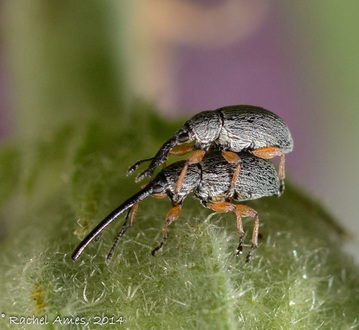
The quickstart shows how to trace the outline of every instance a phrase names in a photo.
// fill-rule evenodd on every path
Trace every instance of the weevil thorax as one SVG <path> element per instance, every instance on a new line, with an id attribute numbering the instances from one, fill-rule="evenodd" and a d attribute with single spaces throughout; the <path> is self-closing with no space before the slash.
<path id="1" fill-rule="evenodd" d="M 293 150 L 293 141 L 289 129 L 283 120 L 278 116 L 270 111 L 260 107 L 248 105 L 238 105 L 220 108 L 215 111 L 219 112 L 223 122 L 222 128 L 218 138 L 215 142 L 221 149 L 234 151 L 235 152 L 240 152 L 244 150 L 251 150 L 271 146 L 276 146 L 280 147 L 283 153 L 287 153 Z"/>
<path id="2" fill-rule="evenodd" d="M 201 178 L 201 174 L 200 165 L 198 164 L 191 165 L 189 166 L 185 176 L 183 182 L 180 192 L 177 192 L 176 186 L 178 178 L 185 163 L 185 161 L 180 161 L 170 165 L 162 170 L 156 177 L 153 181 L 156 181 L 154 192 L 160 190 L 159 188 L 161 185 L 163 190 L 174 204 L 178 204 L 182 203 L 185 198 L 192 192 L 196 189 L 200 182 Z"/>
<path id="3" fill-rule="evenodd" d="M 184 126 L 188 131 L 191 136 L 192 140 L 196 142 L 196 147 L 199 149 L 206 150 L 211 146 L 212 142 L 218 139 L 221 129 L 222 123 L 220 115 L 217 111 L 204 111 L 197 114 L 187 121 Z"/>
<path id="4" fill-rule="evenodd" d="M 213 152 L 205 156 L 201 162 L 202 174 L 202 178 L 200 183 L 194 193 L 195 197 L 199 199 L 202 203 L 228 201 L 233 199 L 239 201 L 251 200 L 266 196 L 280 196 L 278 175 L 274 166 L 270 161 L 256 157 L 248 153 L 239 153 L 241 160 L 240 176 L 236 182 L 234 190 L 229 197 L 228 193 L 230 190 L 231 182 L 235 169 L 236 165 L 228 163 L 223 156 L 221 152 Z"/>
<path id="5" fill-rule="evenodd" d="M 235 169 L 235 165 L 228 163 L 223 156 L 221 152 L 215 151 L 207 154 L 202 160 L 200 164 L 202 173 L 201 177 L 201 181 L 197 188 L 194 192 L 194 196 L 202 202 L 218 202 L 225 201 L 229 197 L 230 199 L 234 196 L 228 196 L 228 192 L 230 191 L 231 181 L 234 174 Z"/>

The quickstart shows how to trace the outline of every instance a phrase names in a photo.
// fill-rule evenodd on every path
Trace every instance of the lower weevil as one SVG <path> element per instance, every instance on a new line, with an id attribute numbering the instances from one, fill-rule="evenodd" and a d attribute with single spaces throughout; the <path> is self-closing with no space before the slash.
<path id="1" fill-rule="evenodd" d="M 280 190 L 284 191 L 285 165 L 285 154 L 293 150 L 293 141 L 288 127 L 280 117 L 270 111 L 260 107 L 249 105 L 235 105 L 220 108 L 216 110 L 200 112 L 187 121 L 169 140 L 165 142 L 154 157 L 139 161 L 129 168 L 128 175 L 137 169 L 140 164 L 146 161 L 151 161 L 148 168 L 137 176 L 136 181 L 140 181 L 145 177 L 151 177 L 157 167 L 165 162 L 170 154 L 183 155 L 194 150 L 198 150 L 188 158 L 178 179 L 176 191 L 180 191 L 187 168 L 192 164 L 199 163 L 210 148 L 221 150 L 225 159 L 236 166 L 230 189 L 232 190 L 240 171 L 240 159 L 236 153 L 246 151 L 260 158 L 269 159 L 277 156 L 281 157 L 279 168 Z M 196 143 L 193 145 L 181 145 L 192 142 Z M 227 194 L 232 195 L 231 190 Z"/>
<path id="2" fill-rule="evenodd" d="M 228 197 L 228 191 L 237 166 L 227 162 L 219 151 L 209 152 L 199 163 L 189 165 L 183 180 L 181 192 L 176 192 L 176 183 L 184 165 L 185 161 L 176 162 L 164 169 L 141 190 L 118 207 L 93 229 L 80 244 L 72 255 L 72 260 L 77 260 L 93 239 L 97 240 L 104 230 L 108 226 L 124 212 L 129 209 L 125 222 L 117 236 L 110 252 L 107 257 L 107 263 L 111 258 L 115 247 L 118 241 L 129 228 L 133 226 L 139 202 L 149 196 L 160 197 L 169 197 L 173 206 L 167 215 L 163 230 L 163 238 L 159 245 L 152 251 L 152 255 L 162 247 L 167 238 L 167 227 L 180 216 L 182 204 L 185 198 L 192 192 L 195 198 L 199 200 L 204 207 L 221 213 L 234 212 L 236 216 L 237 226 L 239 234 L 239 244 L 237 248 L 237 255 L 243 251 L 244 233 L 241 217 L 254 217 L 254 227 L 252 237 L 251 249 L 246 259 L 246 263 L 250 260 L 252 253 L 257 247 L 259 224 L 259 219 L 256 211 L 248 206 L 232 204 L 232 200 L 241 201 L 257 199 L 266 196 L 280 196 L 280 181 L 277 173 L 272 163 L 267 160 L 256 157 L 248 153 L 242 153 L 238 154 L 241 160 L 241 172 L 235 183 L 232 195 Z M 127 226 L 128 218 L 132 209 L 130 224 Z"/>

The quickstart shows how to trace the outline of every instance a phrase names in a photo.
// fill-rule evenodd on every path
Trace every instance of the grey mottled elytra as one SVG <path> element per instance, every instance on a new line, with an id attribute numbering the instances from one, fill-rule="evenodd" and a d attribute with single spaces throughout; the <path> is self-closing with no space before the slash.
<path id="1" fill-rule="evenodd" d="M 206 152 L 210 149 L 220 150 L 227 161 L 237 165 L 230 189 L 233 190 L 234 183 L 240 172 L 240 159 L 233 154 L 244 151 L 249 152 L 258 157 L 268 159 L 277 156 L 281 157 L 279 168 L 280 188 L 283 192 L 285 173 L 285 154 L 293 151 L 293 141 L 289 130 L 285 122 L 278 116 L 272 112 L 261 107 L 249 105 L 235 105 L 220 108 L 215 110 L 200 112 L 187 121 L 172 137 L 165 142 L 154 157 L 138 161 L 130 167 L 127 173 L 129 175 L 134 171 L 144 162 L 151 161 L 149 167 L 136 177 L 136 181 L 152 176 L 156 168 L 167 160 L 170 154 L 183 155 L 194 150 L 199 150 L 189 157 L 177 182 L 177 194 L 181 188 L 184 175 L 189 165 L 200 162 Z M 194 142 L 194 145 L 184 145 L 182 144 Z"/>
<path id="2" fill-rule="evenodd" d="M 173 205 L 166 217 L 166 221 L 163 227 L 163 238 L 159 245 L 152 251 L 152 255 L 162 247 L 167 238 L 167 227 L 180 216 L 182 204 L 186 197 L 191 193 L 205 207 L 221 213 L 235 212 L 240 241 L 237 250 L 237 255 L 241 253 L 244 239 L 244 233 L 241 217 L 254 217 L 254 226 L 250 251 L 246 259 L 247 263 L 250 259 L 253 251 L 257 247 L 259 220 L 257 212 L 248 206 L 232 204 L 232 201 L 241 201 L 257 199 L 266 196 L 277 196 L 281 194 L 279 177 L 273 164 L 269 161 L 245 152 L 237 154 L 241 161 L 241 171 L 234 184 L 233 189 L 231 189 L 233 175 L 236 170 L 236 164 L 231 164 L 225 159 L 220 151 L 214 151 L 206 154 L 200 162 L 189 165 L 183 179 L 182 189 L 178 192 L 176 187 L 179 176 L 186 161 L 180 161 L 172 164 L 165 168 L 142 189 L 123 203 L 111 213 L 94 228 L 80 244 L 72 255 L 72 260 L 77 260 L 91 241 L 98 239 L 104 230 L 108 226 L 122 214 L 128 210 L 127 216 L 121 230 L 118 234 L 111 250 L 107 257 L 107 263 L 111 259 L 116 244 L 126 231 L 133 226 L 139 202 L 149 196 L 160 197 L 169 197 Z M 127 225 L 129 215 L 132 210 L 131 223 Z M 230 196 L 227 191 L 231 191 Z"/>

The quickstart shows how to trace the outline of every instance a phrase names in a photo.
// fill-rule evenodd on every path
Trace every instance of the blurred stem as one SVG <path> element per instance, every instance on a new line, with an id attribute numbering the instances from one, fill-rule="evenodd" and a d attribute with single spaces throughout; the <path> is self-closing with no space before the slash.
<path id="1" fill-rule="evenodd" d="M 36 0 L 29 2 L 8 1 L 4 3 L 3 23 L 6 54 L 11 73 L 14 90 L 13 100 L 16 111 L 14 114 L 16 134 L 25 138 L 41 135 L 64 122 L 92 117 L 99 112 L 110 121 L 119 111 L 124 112 L 126 90 L 127 86 L 122 67 L 121 47 L 114 45 L 122 45 L 122 34 L 113 29 L 115 19 L 117 28 L 121 28 L 121 14 L 116 19 L 112 13 L 113 7 L 110 1 L 72 1 L 50 2 L 43 0 Z"/>

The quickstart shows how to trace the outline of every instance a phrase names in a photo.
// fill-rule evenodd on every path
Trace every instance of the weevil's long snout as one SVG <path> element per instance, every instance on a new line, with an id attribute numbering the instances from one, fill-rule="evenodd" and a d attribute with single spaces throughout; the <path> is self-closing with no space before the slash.
<path id="1" fill-rule="evenodd" d="M 180 129 L 176 134 L 164 143 L 157 153 L 153 158 L 148 168 L 136 177 L 136 182 L 140 181 L 145 177 L 151 177 L 158 166 L 164 163 L 167 159 L 172 148 L 179 144 L 185 143 L 187 142 L 191 142 L 192 140 L 188 131 L 188 128 L 185 126 Z"/>
<path id="2" fill-rule="evenodd" d="M 76 261 L 81 255 L 88 245 L 97 237 L 102 233 L 104 229 L 108 226 L 115 220 L 124 212 L 132 207 L 137 203 L 149 196 L 153 193 L 153 186 L 152 182 L 140 191 L 126 201 L 112 212 L 93 229 L 79 245 L 74 252 L 72 256 L 72 260 Z"/>

